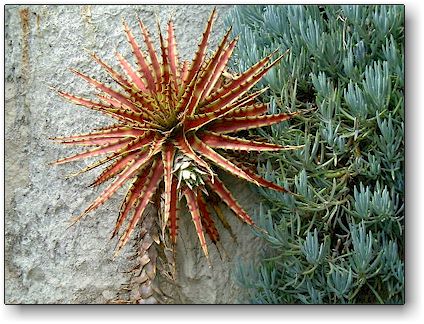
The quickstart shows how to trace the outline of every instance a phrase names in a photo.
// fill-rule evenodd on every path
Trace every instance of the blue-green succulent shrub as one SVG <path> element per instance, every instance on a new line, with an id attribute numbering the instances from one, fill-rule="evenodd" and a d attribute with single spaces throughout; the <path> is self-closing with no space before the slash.
<path id="1" fill-rule="evenodd" d="M 287 187 L 293 194 L 285 194 L 266 189 L 259 189 L 263 202 L 256 215 L 257 223 L 268 232 L 255 233 L 267 241 L 267 250 L 260 264 L 241 264 L 236 278 L 248 291 L 248 303 L 404 303 L 404 7 L 400 5 L 266 5 L 236 6 L 226 20 L 240 38 L 232 63 L 235 72 L 242 72 L 278 47 L 280 54 L 290 49 L 288 56 L 262 80 L 258 87 L 270 87 L 264 99 L 270 101 L 270 113 L 302 111 L 301 115 L 289 121 L 260 130 L 259 135 L 275 143 L 300 146 L 300 149 L 260 155 L 258 169 L 266 178 Z"/>

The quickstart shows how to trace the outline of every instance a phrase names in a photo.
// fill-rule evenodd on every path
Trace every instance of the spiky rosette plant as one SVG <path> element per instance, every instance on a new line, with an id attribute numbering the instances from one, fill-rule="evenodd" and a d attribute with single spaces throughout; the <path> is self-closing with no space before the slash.
<path id="1" fill-rule="evenodd" d="M 72 71 L 97 89 L 97 99 L 82 98 L 60 90 L 56 90 L 61 96 L 76 104 L 99 112 L 116 119 L 118 123 L 90 133 L 53 139 L 63 144 L 92 146 L 92 149 L 55 161 L 59 164 L 102 155 L 107 156 L 91 164 L 78 173 L 85 172 L 102 165 L 108 165 L 91 185 L 98 186 L 112 180 L 98 197 L 82 214 L 75 218 L 74 223 L 106 202 L 120 188 L 129 182 L 129 188 L 120 209 L 112 237 L 116 236 L 125 223 L 126 229 L 121 233 L 117 247 L 117 252 L 127 243 L 138 223 L 143 222 L 143 213 L 154 195 L 160 199 L 154 199 L 160 212 L 157 220 L 161 231 L 175 247 L 177 237 L 178 203 L 184 196 L 204 253 L 208 258 L 208 251 L 205 232 L 215 244 L 220 238 L 205 199 L 208 194 L 216 195 L 244 222 L 252 225 L 253 221 L 233 196 L 216 174 L 216 167 L 255 184 L 285 192 L 284 188 L 259 176 L 243 165 L 231 159 L 219 150 L 250 151 L 278 151 L 291 148 L 274 144 L 235 137 L 227 134 L 274 124 L 292 118 L 291 114 L 266 115 L 268 105 L 256 102 L 257 97 L 264 91 L 248 92 L 283 56 L 271 61 L 273 53 L 264 58 L 239 76 L 233 78 L 226 70 L 226 66 L 237 43 L 237 39 L 229 40 L 230 30 L 225 34 L 216 51 L 209 57 L 206 52 L 208 40 L 216 13 L 214 9 L 209 18 L 199 46 L 192 62 L 179 63 L 172 20 L 168 22 L 166 40 L 162 35 L 159 25 L 160 58 L 148 33 L 140 18 L 138 22 L 148 51 L 143 52 L 129 28 L 124 21 L 124 30 L 135 58 L 136 69 L 118 52 L 116 56 L 122 71 L 117 71 L 93 53 L 92 58 L 105 69 L 119 87 L 112 88 L 76 70 Z"/>

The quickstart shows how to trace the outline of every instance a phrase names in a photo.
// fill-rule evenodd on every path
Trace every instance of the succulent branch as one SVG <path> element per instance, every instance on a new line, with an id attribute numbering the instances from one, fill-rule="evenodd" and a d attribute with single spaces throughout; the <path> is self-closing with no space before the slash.
<path id="1" fill-rule="evenodd" d="M 405 196 L 404 99 L 405 8 L 401 5 L 244 5 L 234 7 L 225 19 L 239 39 L 232 68 L 239 72 L 248 68 L 265 54 L 278 47 L 281 53 L 290 48 L 289 58 L 267 74 L 257 86 L 269 86 L 270 113 L 303 111 L 302 115 L 291 123 L 283 123 L 251 131 L 275 144 L 302 146 L 297 150 L 280 153 L 260 152 L 258 171 L 263 177 L 292 191 L 291 196 L 261 187 L 256 188 L 263 201 L 256 218 L 260 226 L 267 230 L 256 234 L 268 241 L 269 255 L 265 255 L 260 265 L 248 264 L 240 267 L 238 279 L 249 292 L 250 302 L 280 304 L 304 303 L 321 304 L 348 303 L 374 303 L 401 304 L 405 302 L 405 229 L 404 218 Z M 207 135 L 203 138 L 209 146 L 216 139 Z M 314 113 L 304 113 L 312 108 Z"/>

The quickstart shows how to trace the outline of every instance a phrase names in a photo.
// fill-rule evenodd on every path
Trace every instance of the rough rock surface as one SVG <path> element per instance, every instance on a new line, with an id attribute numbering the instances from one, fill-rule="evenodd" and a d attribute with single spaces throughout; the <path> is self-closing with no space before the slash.
<path id="1" fill-rule="evenodd" d="M 5 9 L 5 103 L 5 165 L 6 169 L 5 216 L 5 303 L 103 303 L 111 299 L 119 288 L 127 279 L 128 259 L 131 249 L 129 245 L 119 257 L 112 259 L 116 241 L 109 238 L 123 194 L 122 190 L 102 207 L 75 226 L 67 228 L 71 217 L 78 214 L 95 198 L 98 191 L 87 187 L 97 172 L 66 179 L 67 175 L 86 165 L 87 161 L 61 166 L 48 166 L 49 162 L 76 150 L 53 144 L 48 137 L 79 133 L 108 124 L 109 120 L 86 109 L 72 105 L 60 99 L 48 86 L 53 86 L 82 95 L 92 93 L 92 89 L 66 69 L 72 66 L 103 80 L 107 77 L 83 50 L 94 51 L 107 61 L 114 62 L 114 53 L 116 48 L 127 57 L 131 56 L 122 29 L 121 18 L 124 17 L 131 27 L 136 28 L 135 13 L 138 13 L 150 30 L 154 31 L 155 14 L 164 24 L 172 14 L 175 22 L 179 53 L 183 58 L 190 59 L 193 55 L 212 6 L 189 5 L 181 6 L 160 5 L 128 6 L 98 6 L 88 5 L 50 6 L 40 5 L 30 6 L 8 5 Z M 178 287 L 168 287 L 178 303 L 229 303 L 242 302 L 242 293 L 233 280 L 234 268 L 238 261 L 254 258 L 260 247 L 247 225 L 242 224 L 232 213 L 226 212 L 239 241 L 237 245 L 221 227 L 222 241 L 229 258 L 222 262 L 214 246 L 210 246 L 213 269 L 208 268 L 198 243 L 194 228 L 189 217 L 182 217 L 177 261 Z M 247 187 L 232 178 L 228 178 L 230 186 L 248 211 L 252 211 L 256 198 Z M 222 18 L 231 6 L 218 6 L 218 20 L 215 25 L 211 41 L 212 49 L 224 32 Z"/>

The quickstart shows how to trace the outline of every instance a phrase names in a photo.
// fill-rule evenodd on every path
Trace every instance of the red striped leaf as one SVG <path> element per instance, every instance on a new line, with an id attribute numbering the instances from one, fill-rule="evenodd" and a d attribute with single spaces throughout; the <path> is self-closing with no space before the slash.
<path id="1" fill-rule="evenodd" d="M 91 58 L 104 68 L 111 77 L 119 84 L 125 89 L 130 91 L 133 89 L 133 85 L 124 78 L 110 66 L 101 59 L 94 53 L 90 53 Z"/>
<path id="2" fill-rule="evenodd" d="M 135 106 L 133 102 L 131 102 L 129 97 L 128 97 L 123 94 L 116 91 L 96 80 L 74 69 L 71 69 L 71 71 L 82 78 L 87 82 L 91 84 L 98 89 L 109 95 L 113 98 L 117 100 L 123 105 L 127 107 L 134 112 L 139 112 L 139 109 Z"/>
<path id="3" fill-rule="evenodd" d="M 189 120 L 185 126 L 187 130 L 197 129 L 212 121 L 217 119 L 221 117 L 234 110 L 238 106 L 230 105 L 244 94 L 258 82 L 282 57 L 281 56 L 263 70 L 246 81 L 219 98 L 204 107 L 205 111 L 213 111 L 205 114 L 200 114 L 195 116 Z"/>
<path id="4" fill-rule="evenodd" d="M 120 65 L 127 75 L 128 77 L 131 81 L 139 90 L 144 91 L 146 90 L 146 86 L 143 80 L 142 79 L 137 73 L 126 59 L 118 52 L 115 53 L 117 59 L 118 59 Z"/>
<path id="5" fill-rule="evenodd" d="M 209 103 L 211 103 L 217 100 L 221 97 L 226 95 L 239 87 L 253 77 L 259 73 L 264 67 L 267 72 L 273 65 L 278 63 L 288 52 L 288 51 L 282 55 L 278 57 L 275 61 L 265 68 L 266 64 L 270 61 L 271 57 L 278 51 L 276 50 L 272 52 L 272 53 L 265 57 L 260 61 L 243 73 L 237 78 L 232 80 L 220 90 L 216 92 L 211 94 L 208 98 L 204 99 Z"/>
<path id="6" fill-rule="evenodd" d="M 197 201 L 199 208 L 201 216 L 202 224 L 205 229 L 206 232 L 210 238 L 213 243 L 216 244 L 219 240 L 219 235 L 218 231 L 215 226 L 214 222 L 207 208 L 207 205 L 202 193 L 200 189 L 197 192 Z"/>
<path id="7" fill-rule="evenodd" d="M 154 135 L 148 132 L 145 136 L 139 137 L 133 140 L 122 148 L 116 150 L 109 156 L 104 159 L 95 162 L 86 167 L 72 176 L 86 172 L 95 168 L 103 164 L 113 160 L 123 155 L 129 154 L 129 153 L 134 151 L 139 152 L 143 151 L 146 146 L 154 139 Z"/>
<path id="8" fill-rule="evenodd" d="M 291 118 L 299 113 L 295 113 L 287 114 L 282 113 L 282 114 L 267 115 L 261 116 L 247 117 L 243 117 L 225 118 L 221 120 L 214 122 L 213 125 L 209 126 L 207 130 L 217 133 L 230 133 L 256 128 L 273 125 L 274 124 L 291 119 Z"/>
<path id="9" fill-rule="evenodd" d="M 174 84 L 174 88 L 177 89 L 178 85 L 177 80 L 179 76 L 178 69 L 178 56 L 177 52 L 176 41 L 174 32 L 174 28 L 172 20 L 171 19 L 168 23 L 167 34 L 167 45 L 170 68 L 171 73 Z"/>
<path id="10" fill-rule="evenodd" d="M 202 132 L 196 135 L 202 140 L 202 142 L 209 146 L 213 148 L 248 151 L 278 151 L 286 149 L 285 147 L 276 144 L 266 143 L 254 141 L 222 135 L 211 132 Z"/>
<path id="11" fill-rule="evenodd" d="M 211 30 L 213 22 L 216 16 L 216 8 L 214 8 L 209 18 L 204 32 L 203 33 L 202 39 L 199 45 L 194 58 L 191 66 L 185 83 L 190 83 L 194 77 L 198 74 L 200 68 L 204 60 L 207 44 Z"/>
<path id="12" fill-rule="evenodd" d="M 55 91 L 61 96 L 68 100 L 69 101 L 77 105 L 83 106 L 90 109 L 104 112 L 108 112 L 108 109 L 112 106 L 109 104 L 104 104 L 100 102 L 98 102 L 85 98 L 80 97 L 63 91 L 52 88 Z"/>
<path id="13" fill-rule="evenodd" d="M 176 151 L 174 146 L 171 144 L 167 144 L 162 149 L 162 160 L 164 167 L 164 193 L 165 199 L 164 218 L 162 224 L 162 233 L 164 235 L 165 227 L 168 223 L 169 217 L 170 219 L 172 200 L 171 202 L 172 196 L 172 189 L 173 177 L 172 173 L 173 163 Z"/>
<path id="14" fill-rule="evenodd" d="M 200 212 L 196 197 L 193 191 L 188 189 L 187 188 L 184 192 L 189 210 L 192 216 L 192 218 L 201 246 L 206 257 L 207 259 L 208 257 L 208 251 L 203 229 Z"/>
<path id="15" fill-rule="evenodd" d="M 230 42 L 230 43 L 223 53 L 219 56 L 219 60 L 214 68 L 212 76 L 209 80 L 201 96 L 200 101 L 201 102 L 207 97 L 209 96 L 211 92 L 214 88 L 218 81 L 230 58 L 237 43 L 237 38 Z M 231 28 L 227 33 L 228 34 L 231 32 Z"/>
<path id="16" fill-rule="evenodd" d="M 141 157 L 137 157 L 140 153 L 136 151 L 136 152 L 125 154 L 119 159 L 114 163 L 107 168 L 90 186 L 96 186 L 101 184 L 110 179 L 125 169 L 126 165 L 131 162 L 134 158 L 144 159 L 144 155 L 153 156 L 159 152 L 163 139 L 153 142 L 151 146 L 148 153 L 143 152 Z"/>
<path id="17" fill-rule="evenodd" d="M 111 239 L 117 235 L 119 230 L 127 217 L 138 198 L 139 198 L 140 194 L 150 170 L 147 166 L 139 175 L 134 178 L 127 192 L 119 210 L 119 214 L 114 228 L 111 237 Z"/>
<path id="18" fill-rule="evenodd" d="M 133 152 L 129 154 L 125 154 L 120 157 L 105 169 L 89 187 L 98 186 L 103 183 L 112 178 L 122 171 L 123 170 L 124 170 L 128 163 L 129 163 L 140 153 L 138 152 Z"/>
<path id="19" fill-rule="evenodd" d="M 177 225 L 178 215 L 177 216 L 178 211 L 177 204 L 178 206 L 178 197 L 177 178 L 173 177 L 171 185 L 170 195 L 169 218 L 169 226 L 170 238 L 173 245 L 175 246 L 177 238 L 177 233 L 178 227 Z"/>
<path id="20" fill-rule="evenodd" d="M 268 107 L 267 104 L 263 104 L 259 103 L 261 104 L 256 104 L 243 107 L 244 108 L 239 108 L 226 115 L 226 118 L 243 117 L 251 117 L 255 116 L 256 117 L 264 114 L 268 111 Z"/>
<path id="21" fill-rule="evenodd" d="M 287 189 L 265 179 L 250 170 L 242 164 L 235 161 L 232 162 L 235 164 L 245 172 L 252 178 L 256 180 L 261 186 L 282 192 L 289 192 Z"/>
<path id="22" fill-rule="evenodd" d="M 146 78 L 148 89 L 152 92 L 156 92 L 155 80 L 153 77 L 152 71 L 145 57 L 135 39 L 127 24 L 123 22 L 125 32 L 129 43 L 130 43 L 133 55 L 136 57 L 136 60 L 139 67 L 139 72 Z"/>
<path id="23" fill-rule="evenodd" d="M 148 51 L 152 67 L 153 67 L 153 73 L 155 77 L 156 82 L 156 86 L 160 85 L 161 73 L 161 68 L 158 59 L 156 51 L 155 51 L 153 43 L 151 39 L 148 31 L 139 17 L 137 17 L 138 19 L 139 25 L 143 35 L 144 39 L 144 41 L 147 46 Z M 159 89 L 156 87 L 157 91 Z"/>
<path id="24" fill-rule="evenodd" d="M 123 172 L 117 176 L 117 178 L 101 193 L 90 206 L 86 208 L 82 214 L 74 219 L 75 223 L 90 212 L 96 209 L 107 201 L 123 184 L 129 180 L 134 176 L 136 172 L 151 160 L 151 156 L 146 153 L 141 153 L 134 157 L 127 165 Z"/>
<path id="25" fill-rule="evenodd" d="M 132 183 L 129 188 L 127 193 L 121 205 L 119 215 L 115 225 L 114 230 L 111 236 L 111 238 L 116 236 L 120 228 L 130 212 L 135 203 L 140 196 L 142 190 L 150 172 L 152 170 L 146 166 L 140 173 L 139 175 L 135 177 Z"/>
<path id="26" fill-rule="evenodd" d="M 143 130 L 137 129 L 130 127 L 122 126 L 120 127 L 108 128 L 104 130 L 97 132 L 90 133 L 71 136 L 63 137 L 55 137 L 50 139 L 58 141 L 62 144 L 79 145 L 102 145 L 101 140 L 108 141 L 115 141 L 120 138 L 130 137 L 134 138 L 135 137 L 143 136 L 146 132 Z M 96 143 L 95 141 L 100 141 Z M 94 141 L 92 144 L 91 141 Z"/>
<path id="27" fill-rule="evenodd" d="M 224 185 L 216 176 L 213 182 L 209 179 L 206 180 L 207 185 L 220 197 L 225 204 L 227 204 L 230 209 L 245 222 L 250 225 L 254 224 L 253 220 L 250 217 L 246 212 L 239 204 L 228 189 Z"/>
<path id="28" fill-rule="evenodd" d="M 129 138 L 125 138 L 123 139 L 115 140 L 114 142 L 107 144 L 101 146 L 96 148 L 79 153 L 65 158 L 60 159 L 52 163 L 55 164 L 61 164 L 69 162 L 78 160 L 84 158 L 95 157 L 99 155 L 106 154 L 122 148 L 132 140 Z"/>
<path id="29" fill-rule="evenodd" d="M 181 108 L 186 116 L 192 116 L 194 113 L 200 101 L 204 95 L 204 93 L 207 89 L 209 83 L 217 74 L 219 77 L 218 71 L 215 70 L 219 67 L 221 55 L 224 49 L 224 47 L 229 36 L 230 30 L 224 36 L 217 50 L 213 55 L 206 67 L 200 75 L 197 81 L 193 90 L 190 94 L 190 97 L 187 103 L 187 106 Z M 232 49 L 235 45 L 235 41 L 233 41 Z"/>
<path id="30" fill-rule="evenodd" d="M 158 186 L 163 176 L 163 164 L 156 160 L 155 160 L 151 168 L 149 175 L 141 192 L 139 196 L 139 200 L 137 201 L 133 217 L 132 218 L 124 233 L 120 238 L 116 251 L 116 255 L 127 242 L 135 227 L 140 220 L 142 216 L 145 209 L 150 201 Z"/>
<path id="31" fill-rule="evenodd" d="M 194 150 L 213 162 L 215 164 L 221 168 L 235 175 L 248 181 L 257 184 L 259 184 L 242 170 L 232 163 L 205 144 L 195 136 L 192 136 L 189 140 L 190 145 L 192 146 Z"/>
<path id="32" fill-rule="evenodd" d="M 159 42 L 160 44 L 162 60 L 162 64 L 160 68 L 160 79 L 161 93 L 163 94 L 170 90 L 170 74 L 171 70 L 169 60 L 168 53 L 163 36 L 161 32 L 160 26 L 158 23 Z"/>
<path id="33" fill-rule="evenodd" d="M 180 75 L 181 85 L 184 86 L 187 82 L 188 75 L 189 71 L 189 62 L 185 60 L 181 66 L 180 71 Z"/>

